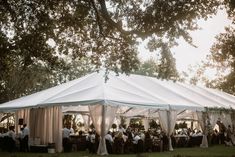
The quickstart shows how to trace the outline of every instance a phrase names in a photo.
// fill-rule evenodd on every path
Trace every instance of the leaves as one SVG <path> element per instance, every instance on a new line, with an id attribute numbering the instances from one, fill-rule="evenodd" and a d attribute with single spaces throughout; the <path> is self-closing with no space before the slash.
<path id="1" fill-rule="evenodd" d="M 167 43 L 167 47 L 171 47 L 179 37 L 183 37 L 188 43 L 193 44 L 189 32 L 198 28 L 196 21 L 201 18 L 205 19 L 211 15 L 216 13 L 219 6 L 223 4 L 218 0 L 180 1 L 146 1 L 138 0 L 134 1 L 82 0 L 1 0 L 0 5 L 0 85 L 1 102 L 7 101 L 14 98 L 48 87 L 72 78 L 78 75 L 69 70 L 65 70 L 71 65 L 73 69 L 76 64 L 72 65 L 65 60 L 68 55 L 70 59 L 78 61 L 89 60 L 89 65 L 96 70 L 105 67 L 107 72 L 111 70 L 118 72 L 129 73 L 138 68 L 139 60 L 137 56 L 138 38 L 144 39 L 151 38 L 154 42 L 164 37 L 164 42 Z M 161 50 L 162 61 L 158 77 L 171 79 L 177 75 L 175 72 L 175 62 L 168 50 L 161 46 L 152 47 Z M 64 76 L 61 75 L 65 73 L 69 73 Z M 23 84 L 22 88 L 17 88 Z"/>

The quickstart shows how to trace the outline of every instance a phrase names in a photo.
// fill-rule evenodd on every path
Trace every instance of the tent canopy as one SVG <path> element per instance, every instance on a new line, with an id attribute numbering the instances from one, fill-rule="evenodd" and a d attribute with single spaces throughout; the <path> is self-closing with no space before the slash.
<path id="1" fill-rule="evenodd" d="M 58 105 L 65 106 L 74 106 L 78 105 L 83 106 L 95 104 L 111 105 L 136 108 L 139 107 L 143 107 L 143 110 L 148 110 L 152 108 L 161 109 L 174 109 L 181 110 L 185 109 L 196 110 L 202 110 L 206 107 L 231 108 L 235 109 L 235 97 L 226 93 L 214 89 L 210 89 L 177 82 L 160 80 L 151 77 L 136 75 L 128 75 L 121 74 L 118 76 L 114 73 L 110 72 L 108 81 L 106 83 L 105 80 L 104 72 L 99 73 L 95 72 L 80 78 L 45 90 L 4 103 L 0 105 L 0 111 L 10 111 L 25 108 L 33 108 Z"/>

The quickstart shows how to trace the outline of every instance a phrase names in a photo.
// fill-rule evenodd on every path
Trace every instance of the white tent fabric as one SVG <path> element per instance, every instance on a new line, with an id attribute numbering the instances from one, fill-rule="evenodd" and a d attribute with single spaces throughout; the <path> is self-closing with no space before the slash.
<path id="1" fill-rule="evenodd" d="M 142 118 L 143 123 L 145 131 L 149 131 L 148 130 L 150 126 L 149 125 L 149 119 L 147 118 Z"/>
<path id="2" fill-rule="evenodd" d="M 205 122 L 206 124 L 206 119 L 205 114 L 201 112 L 197 112 L 199 124 L 200 124 L 203 134 L 202 142 L 200 146 L 200 147 L 205 148 L 209 147 L 208 146 L 208 144 L 207 135 L 206 137 L 207 133 L 206 127 L 205 124 L 206 126 Z"/>
<path id="3" fill-rule="evenodd" d="M 16 122 L 20 121 L 19 120 L 19 119 L 23 119 L 23 123 L 28 125 L 27 126 L 28 127 L 30 126 L 28 126 L 30 121 L 30 117 L 29 119 L 30 113 L 30 109 L 23 109 L 21 110 L 16 111 L 15 116 Z M 20 127 L 23 127 L 19 125 L 17 125 L 15 130 L 17 135 L 20 131 Z"/>
<path id="4" fill-rule="evenodd" d="M 173 109 L 186 109 L 201 110 L 205 107 L 213 107 L 234 108 L 235 100 L 234 96 L 215 90 L 199 87 L 181 83 L 177 83 L 170 81 L 163 81 L 155 78 L 136 75 L 132 75 L 128 76 L 124 75 L 117 76 L 113 73 L 110 73 L 109 79 L 105 84 L 104 73 L 100 73 L 94 73 L 58 86 L 27 96 L 2 104 L 0 106 L 0 111 L 15 110 L 22 108 L 61 105 L 65 106 L 70 105 L 78 105 L 103 104 L 124 106 L 152 108 L 165 109 L 169 109 L 170 106 Z"/>
<path id="5" fill-rule="evenodd" d="M 128 127 L 130 123 L 131 118 L 126 118 L 125 121 L 126 126 Z"/>
<path id="6" fill-rule="evenodd" d="M 98 105 L 95 105 L 89 106 L 90 114 L 94 125 L 96 130 L 97 134 L 100 135 L 100 139 L 99 146 L 97 152 L 98 155 L 107 155 L 108 153 L 106 147 L 105 139 L 105 135 L 107 134 L 109 129 L 110 129 L 116 115 L 117 109 L 117 107 L 111 106 L 107 106 L 96 104 Z"/>
<path id="7" fill-rule="evenodd" d="M 30 111 L 30 120 L 29 124 L 30 132 L 30 137 L 35 140 L 36 139 L 40 139 L 40 144 L 42 144 L 46 145 L 49 143 L 55 143 L 56 150 L 57 152 L 61 152 L 62 150 L 62 115 L 61 108 L 60 106 L 56 107 L 57 106 L 53 107 L 48 107 L 44 108 L 32 109 Z"/>

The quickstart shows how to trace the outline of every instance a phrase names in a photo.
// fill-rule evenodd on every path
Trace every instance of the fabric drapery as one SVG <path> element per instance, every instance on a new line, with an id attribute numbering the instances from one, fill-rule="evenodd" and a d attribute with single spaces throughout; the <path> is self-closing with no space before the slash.
<path id="1" fill-rule="evenodd" d="M 148 130 L 150 126 L 149 125 L 149 119 L 147 118 L 142 118 L 143 123 L 145 131 L 149 131 Z"/>
<path id="2" fill-rule="evenodd" d="M 100 135 L 100 139 L 99 146 L 97 152 L 98 155 L 107 155 L 108 153 L 106 147 L 105 138 L 104 138 L 113 123 L 114 119 L 115 118 L 118 107 L 96 104 L 98 105 L 93 105 L 89 106 L 90 115 L 94 125 L 97 134 Z"/>
<path id="3" fill-rule="evenodd" d="M 127 129 L 130 123 L 130 119 L 132 118 L 127 117 L 125 120 L 126 127 Z"/>
<path id="4" fill-rule="evenodd" d="M 23 123 L 29 125 L 30 115 L 30 109 L 22 109 L 15 112 L 15 118 L 17 123 L 16 128 L 16 134 L 18 134 L 20 130 L 20 125 L 18 125 L 18 123 L 19 119 L 23 119 Z"/>
<path id="5" fill-rule="evenodd" d="M 226 128 L 228 128 L 228 125 L 232 126 L 232 120 L 231 113 L 229 112 L 227 113 L 219 111 L 220 112 L 211 112 L 207 113 L 209 114 L 210 121 L 212 126 L 216 126 L 215 125 L 218 119 L 220 119 Z"/>
<path id="6" fill-rule="evenodd" d="M 30 129 L 30 134 L 32 139 L 40 139 L 40 144 L 42 144 L 46 145 L 49 143 L 55 143 L 55 148 L 57 152 L 62 152 L 62 113 L 61 106 L 53 106 L 55 107 L 39 108 L 31 109 L 30 112 L 30 119 L 29 123 Z"/>
<path id="7" fill-rule="evenodd" d="M 206 115 L 207 117 L 206 113 L 197 111 L 198 121 L 201 127 L 203 134 L 202 142 L 200 146 L 200 147 L 205 148 L 209 147 L 208 146 L 207 134 L 206 125 Z"/>
<path id="8" fill-rule="evenodd" d="M 212 125 L 213 129 L 216 124 L 218 119 L 221 118 L 221 114 L 217 112 L 209 112 L 208 114 L 210 121 L 211 127 Z M 218 129 L 218 131 L 219 131 L 219 130 Z"/>
<path id="9" fill-rule="evenodd" d="M 82 116 L 84 123 L 85 130 L 89 130 L 90 124 L 90 116 L 86 114 L 83 114 Z"/>
<path id="10" fill-rule="evenodd" d="M 117 130 L 118 129 L 121 123 L 121 117 L 119 115 L 115 117 L 114 122 L 117 126 Z"/>
<path id="11" fill-rule="evenodd" d="M 221 117 L 222 121 L 226 128 L 228 128 L 228 125 L 232 126 L 232 122 L 231 115 L 230 114 L 232 113 L 222 113 Z"/>
<path id="12" fill-rule="evenodd" d="M 234 133 L 235 129 L 235 111 L 233 109 L 231 112 L 230 118 L 231 116 L 232 126 L 231 126 Z"/>
<path id="13" fill-rule="evenodd" d="M 173 132 L 176 122 L 177 116 L 177 112 L 174 110 L 169 110 L 171 111 L 165 110 L 160 110 L 159 112 L 158 110 L 159 116 L 159 121 L 161 126 L 163 130 L 167 135 L 169 139 L 169 150 L 172 151 L 173 151 L 173 149 L 170 136 Z"/>

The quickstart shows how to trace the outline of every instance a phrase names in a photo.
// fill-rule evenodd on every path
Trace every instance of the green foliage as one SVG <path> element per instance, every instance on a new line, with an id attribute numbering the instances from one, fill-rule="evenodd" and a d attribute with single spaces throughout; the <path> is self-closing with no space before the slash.
<path id="1" fill-rule="evenodd" d="M 187 125 L 184 121 L 183 123 L 179 123 L 178 126 L 178 128 L 187 128 Z"/>
<path id="2" fill-rule="evenodd" d="M 177 80 L 178 76 L 179 78 L 176 68 L 175 58 L 173 57 L 171 52 L 170 51 L 169 46 L 168 48 L 167 44 L 163 44 L 161 48 L 161 55 L 158 74 L 158 78 L 170 80 Z"/>
<path id="3" fill-rule="evenodd" d="M 151 120 L 149 123 L 149 127 L 152 128 L 156 129 L 160 128 L 160 125 L 156 123 L 156 121 L 155 120 Z"/>
<path id="4" fill-rule="evenodd" d="M 142 130 L 144 130 L 144 126 L 143 126 L 141 118 L 132 118 L 130 121 L 129 127 L 130 126 L 132 128 Z"/>
<path id="5" fill-rule="evenodd" d="M 164 47 L 160 48 L 158 44 L 164 37 L 164 42 L 171 46 L 176 44 L 175 41 L 180 37 L 184 38 L 188 43 L 192 44 L 192 40 L 188 32 L 198 29 L 197 20 L 201 18 L 207 19 L 211 15 L 216 14 L 218 7 L 222 4 L 220 0 L 186 1 L 144 1 L 140 0 L 132 1 L 78 0 L 80 1 L 58 0 L 49 0 L 45 1 L 39 0 L 2 0 L 0 3 L 0 66 L 0 102 L 4 102 L 57 84 L 71 79 L 78 75 L 78 72 L 72 76 L 67 75 L 67 73 L 74 73 L 73 69 L 70 70 L 66 65 L 64 57 L 69 55 L 71 60 L 76 60 L 79 62 L 85 59 L 89 60 L 89 65 L 93 65 L 95 70 L 101 67 L 105 67 L 107 71 L 112 70 L 116 72 L 121 72 L 128 73 L 137 68 L 139 63 L 137 56 L 137 48 L 139 39 L 148 39 L 153 46 L 149 49 L 162 49 L 162 57 L 159 78 L 173 79 L 176 75 L 174 59 L 171 56 L 168 49 Z"/>
<path id="6" fill-rule="evenodd" d="M 133 73 L 146 76 L 157 77 L 158 65 L 157 61 L 156 61 L 152 58 L 148 60 L 141 63 L 140 64 L 137 70 L 133 72 Z"/>
<path id="7" fill-rule="evenodd" d="M 175 59 L 172 54 L 170 50 L 170 49 L 166 43 L 163 43 L 161 40 L 161 45 L 159 42 L 158 44 L 158 48 L 160 48 L 160 58 L 156 60 L 155 60 L 152 58 L 140 64 L 139 68 L 138 68 L 134 73 L 147 76 L 155 77 L 160 79 L 173 80 L 179 80 L 179 76 L 178 72 L 176 68 L 176 64 Z M 148 47 L 155 47 L 152 45 Z"/>

